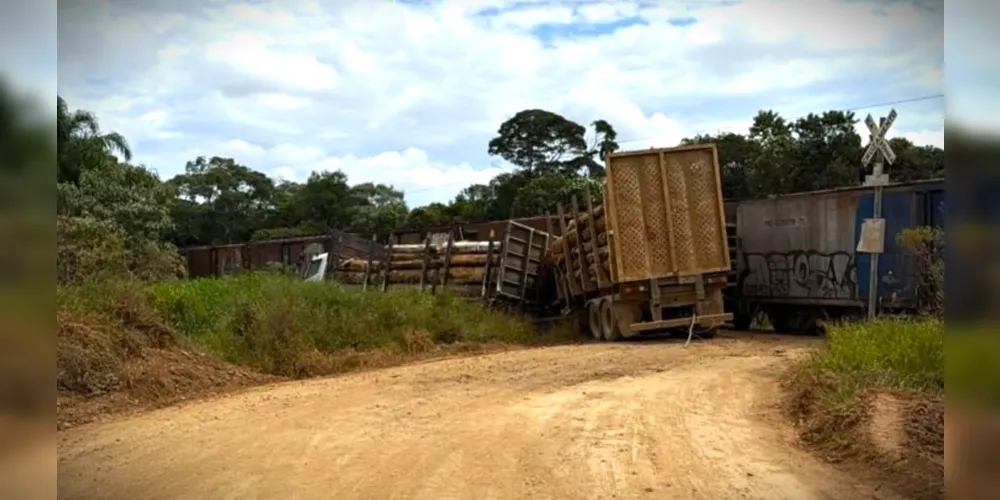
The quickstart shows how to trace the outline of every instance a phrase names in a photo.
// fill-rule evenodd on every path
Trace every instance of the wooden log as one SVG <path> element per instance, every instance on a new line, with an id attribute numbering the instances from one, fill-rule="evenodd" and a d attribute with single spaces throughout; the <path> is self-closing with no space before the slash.
<path id="1" fill-rule="evenodd" d="M 487 259 L 485 254 L 466 254 L 462 255 L 454 255 L 450 260 L 450 267 L 481 267 L 485 265 Z M 393 269 L 420 269 L 423 264 L 423 259 L 413 259 L 411 260 L 393 260 L 392 265 Z M 338 270 L 355 271 L 359 271 L 363 270 L 366 262 L 359 259 L 353 259 L 342 262 L 337 268 Z M 428 269 L 432 269 L 443 267 L 444 263 L 443 257 L 432 258 L 428 262 Z M 382 262 L 373 259 L 372 264 L 372 269 L 381 269 Z M 498 256 L 494 255 L 493 262 L 498 264 Z"/>
<path id="2" fill-rule="evenodd" d="M 558 259 L 565 253 L 564 244 L 566 240 L 562 238 L 557 238 L 552 244 L 550 249 L 554 257 Z M 606 232 L 602 232 L 597 234 L 598 247 L 606 246 L 608 241 L 608 237 Z M 575 237 L 570 238 L 570 245 L 575 245 L 577 241 Z M 584 239 L 584 245 L 589 244 L 589 237 Z M 578 234 L 574 232 L 568 234 L 572 235 Z"/>
<path id="3" fill-rule="evenodd" d="M 456 241 L 453 245 L 453 252 L 457 254 L 468 253 L 485 253 L 488 245 L 488 241 Z M 405 253 L 422 255 L 424 251 L 424 244 L 405 244 L 403 245 L 395 245 L 393 248 L 393 254 L 405 254 Z M 443 253 L 445 245 L 439 245 L 437 246 L 432 246 L 432 251 Z"/>
<path id="4" fill-rule="evenodd" d="M 568 240 L 571 246 L 580 240 L 589 241 L 591 237 L 589 230 L 585 230 L 582 235 L 576 228 L 572 229 L 568 228 L 565 236 L 560 237 L 553 241 L 552 247 L 554 250 L 558 249 L 557 253 L 563 251 L 564 242 Z M 600 239 L 603 234 L 606 242 L 606 226 L 599 222 L 596 226 L 597 234 Z"/>
<path id="5" fill-rule="evenodd" d="M 449 273 L 449 284 L 477 284 L 482 282 L 485 271 L 481 268 L 450 268 Z M 422 274 L 420 269 L 412 270 L 401 270 L 393 269 L 389 275 L 389 284 L 395 284 L 404 283 L 419 284 Z M 361 284 L 363 277 L 363 272 L 353 271 L 341 271 L 339 270 L 334 272 L 334 279 L 345 283 L 356 284 Z"/>
<path id="6" fill-rule="evenodd" d="M 599 247 L 597 251 L 597 259 L 601 262 L 607 262 L 610 256 L 610 253 L 608 247 Z M 595 256 L 588 250 L 587 259 L 586 259 L 589 264 L 593 264 L 595 261 Z"/>
<path id="7" fill-rule="evenodd" d="M 604 208 L 603 204 L 596 204 L 592 210 L 588 210 L 589 213 L 586 212 L 582 214 L 575 220 L 570 223 L 575 223 L 579 226 L 582 226 L 588 224 L 590 219 L 598 220 L 604 217 Z"/>

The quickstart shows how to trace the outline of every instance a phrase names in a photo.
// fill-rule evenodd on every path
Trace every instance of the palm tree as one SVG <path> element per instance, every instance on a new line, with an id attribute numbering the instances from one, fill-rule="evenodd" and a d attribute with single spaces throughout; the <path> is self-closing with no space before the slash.
<path id="1" fill-rule="evenodd" d="M 89 111 L 79 110 L 70 112 L 67 103 L 61 96 L 57 96 L 57 143 L 58 165 L 57 181 L 76 183 L 82 170 L 100 167 L 106 161 L 117 161 L 113 153 L 118 152 L 125 161 L 131 160 L 131 151 L 125 137 L 116 132 L 102 133 L 95 115 Z"/>

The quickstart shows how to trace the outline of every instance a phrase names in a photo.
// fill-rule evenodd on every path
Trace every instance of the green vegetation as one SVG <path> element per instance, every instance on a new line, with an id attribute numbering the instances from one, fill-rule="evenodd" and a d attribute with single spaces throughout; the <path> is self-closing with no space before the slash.
<path id="1" fill-rule="evenodd" d="M 252 274 L 216 280 L 209 279 L 159 284 L 149 288 L 151 303 L 179 333 L 232 362 L 249 365 L 270 373 L 296 376 L 313 374 L 317 367 L 308 366 L 308 359 L 288 356 L 315 354 L 387 349 L 414 354 L 427 350 L 437 344 L 501 342 L 529 342 L 538 338 L 528 323 L 450 294 L 433 295 L 416 291 L 363 292 L 328 282 L 306 282 L 278 275 Z"/>
<path id="2" fill-rule="evenodd" d="M 830 326 L 827 336 L 827 348 L 812 354 L 802 365 L 808 378 L 819 383 L 811 389 L 821 391 L 818 395 L 828 405 L 854 404 L 868 390 L 914 390 L 936 395 L 943 394 L 945 374 L 945 326 L 942 320 L 935 318 L 904 319 L 887 318 L 871 322 L 848 323 Z M 804 374 L 800 372 L 795 375 L 799 377 Z"/>
<path id="3" fill-rule="evenodd" d="M 481 305 L 449 294 L 433 295 L 416 291 L 364 292 L 343 287 L 331 282 L 307 282 L 276 274 L 259 273 L 226 278 L 167 282 L 145 285 L 132 281 L 106 282 L 61 288 L 58 294 L 60 312 L 77 323 L 119 323 L 141 317 L 144 325 L 158 324 L 159 333 L 185 345 L 201 348 L 227 361 L 273 375 L 299 377 L 332 373 L 360 367 L 367 352 L 406 355 L 424 354 L 442 345 L 460 345 L 467 348 L 493 343 L 536 343 L 544 340 L 525 320 L 488 309 Z"/>

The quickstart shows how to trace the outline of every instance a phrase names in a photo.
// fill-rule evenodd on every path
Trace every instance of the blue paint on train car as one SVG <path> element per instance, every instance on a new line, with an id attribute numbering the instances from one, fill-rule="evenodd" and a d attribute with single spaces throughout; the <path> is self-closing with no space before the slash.
<path id="1" fill-rule="evenodd" d="M 917 304 L 913 285 L 917 270 L 912 259 L 897 242 L 897 235 L 905 229 L 923 226 L 944 226 L 944 183 L 931 183 L 899 186 L 887 188 L 883 194 L 882 217 L 886 220 L 885 251 L 879 257 L 877 294 L 881 305 L 894 308 L 912 308 Z M 870 291 L 869 285 L 871 254 L 856 252 L 858 297 L 867 301 Z M 861 195 L 858 201 L 855 215 L 856 219 L 855 242 L 860 240 L 861 227 L 865 219 L 872 217 L 874 205 L 874 193 L 868 192 Z"/>

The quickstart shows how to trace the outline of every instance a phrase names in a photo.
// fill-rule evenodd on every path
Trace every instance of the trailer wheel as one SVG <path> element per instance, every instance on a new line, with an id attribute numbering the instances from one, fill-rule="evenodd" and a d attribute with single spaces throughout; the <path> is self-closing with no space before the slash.
<path id="1" fill-rule="evenodd" d="M 718 326 L 713 326 L 703 330 L 694 332 L 696 333 L 694 334 L 702 339 L 707 340 L 716 338 L 719 328 Z"/>
<path id="2" fill-rule="evenodd" d="M 744 312 L 734 313 L 733 321 L 733 325 L 734 329 L 741 331 L 745 331 L 750 329 L 753 320 L 753 316 Z"/>
<path id="3" fill-rule="evenodd" d="M 601 301 L 597 300 L 588 301 L 587 307 L 588 315 L 587 313 L 588 320 L 587 324 L 589 332 L 597 340 L 602 340 L 603 336 L 600 305 L 601 305 Z"/>
<path id="4" fill-rule="evenodd" d="M 612 341 L 617 341 L 622 340 L 623 336 L 619 328 L 611 298 L 605 298 L 600 301 L 600 311 L 602 334 L 605 340 Z"/>

